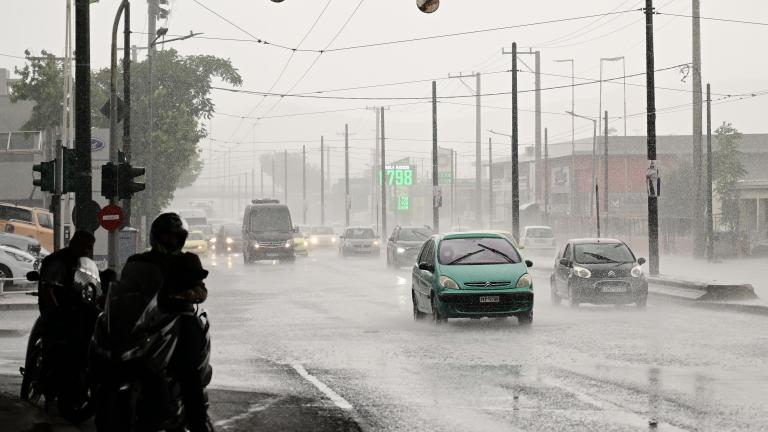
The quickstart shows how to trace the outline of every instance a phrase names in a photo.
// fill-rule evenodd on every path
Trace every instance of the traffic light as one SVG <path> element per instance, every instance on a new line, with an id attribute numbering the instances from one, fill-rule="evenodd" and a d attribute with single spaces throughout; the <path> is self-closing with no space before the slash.
<path id="1" fill-rule="evenodd" d="M 135 182 L 134 179 L 145 174 L 145 168 L 141 167 L 134 167 L 129 163 L 121 163 L 118 168 L 118 194 L 120 199 L 129 199 L 137 192 L 145 190 L 145 183 Z"/>
<path id="2" fill-rule="evenodd" d="M 55 160 L 51 161 L 41 162 L 38 164 L 34 164 L 32 168 L 33 172 L 37 172 L 41 174 L 39 179 L 33 179 L 33 185 L 41 188 L 41 191 L 48 192 L 55 192 Z"/>
<path id="3" fill-rule="evenodd" d="M 75 192 L 76 180 L 76 149 L 63 148 L 63 176 L 62 193 Z"/>
<path id="4" fill-rule="evenodd" d="M 117 196 L 118 166 L 110 162 L 103 165 L 102 164 L 101 191 L 102 196 L 108 199 L 111 199 Z"/>

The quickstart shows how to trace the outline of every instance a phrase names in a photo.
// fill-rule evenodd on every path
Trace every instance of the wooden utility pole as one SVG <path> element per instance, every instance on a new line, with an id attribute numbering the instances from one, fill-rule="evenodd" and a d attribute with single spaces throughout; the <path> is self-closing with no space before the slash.
<path id="1" fill-rule="evenodd" d="M 651 173 L 658 174 L 656 145 L 656 115 L 655 92 L 655 72 L 653 26 L 653 19 L 654 13 L 653 0 L 646 0 L 645 12 L 646 22 L 646 51 L 647 127 L 647 158 L 649 162 L 648 178 L 652 179 Z M 648 202 L 648 229 L 649 251 L 649 273 L 654 276 L 659 274 L 658 216 L 658 193 L 650 193 L 649 187 Z"/>
<path id="2" fill-rule="evenodd" d="M 381 127 L 380 136 L 381 141 L 380 146 L 381 155 L 380 159 L 382 176 L 381 187 L 381 229 L 382 245 L 386 242 L 388 237 L 387 230 L 387 214 L 386 210 L 387 206 L 386 193 L 386 154 L 385 147 L 386 149 L 385 130 L 385 119 L 384 110 L 383 106 L 380 110 L 380 116 L 381 118 L 380 123 Z"/>
<path id="3" fill-rule="evenodd" d="M 434 232 L 439 233 L 440 229 L 439 209 L 441 204 L 441 198 L 439 186 L 438 159 L 437 125 L 437 96 L 436 81 L 432 81 L 432 184 L 433 188 L 432 199 L 432 215 Z M 479 85 L 479 74 L 478 76 L 478 87 Z"/>
<path id="4" fill-rule="evenodd" d="M 692 153 L 693 159 L 693 183 L 695 190 L 695 205 L 692 213 L 694 241 L 694 257 L 702 258 L 705 250 L 706 225 L 700 216 L 705 209 L 704 201 L 706 197 L 702 173 L 703 157 L 702 139 L 703 135 L 702 120 L 702 113 L 703 105 L 702 98 L 701 47 L 700 0 L 692 0 L 692 106 L 693 122 L 692 141 L 693 149 Z"/>

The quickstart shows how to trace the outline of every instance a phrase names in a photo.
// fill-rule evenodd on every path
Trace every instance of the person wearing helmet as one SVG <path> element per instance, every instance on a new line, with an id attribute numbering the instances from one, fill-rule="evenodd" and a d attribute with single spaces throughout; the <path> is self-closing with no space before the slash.
<path id="1" fill-rule="evenodd" d="M 186 223 L 177 213 L 162 213 L 153 221 L 150 231 L 150 251 L 131 256 L 127 262 L 142 262 L 152 264 L 160 268 L 164 282 L 158 293 L 158 307 L 166 313 L 179 313 L 179 341 L 170 363 L 171 372 L 176 375 L 180 384 L 187 418 L 188 427 L 191 432 L 213 432 L 213 427 L 207 412 L 208 405 L 205 387 L 210 380 L 210 370 L 203 376 L 197 368 L 200 359 L 208 355 L 209 342 L 194 313 L 194 304 L 203 302 L 208 296 L 203 280 L 209 273 L 204 269 L 197 255 L 181 252 L 189 232 Z"/>

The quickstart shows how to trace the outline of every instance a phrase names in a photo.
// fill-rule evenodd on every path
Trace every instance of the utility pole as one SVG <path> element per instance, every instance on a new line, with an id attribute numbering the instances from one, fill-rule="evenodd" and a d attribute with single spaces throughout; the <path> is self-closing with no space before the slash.
<path id="1" fill-rule="evenodd" d="M 656 117 L 655 94 L 655 72 L 653 26 L 653 17 L 654 13 L 653 0 L 646 0 L 645 12 L 646 20 L 646 46 L 647 110 L 647 156 L 649 163 L 649 174 L 658 173 L 656 163 Z M 649 273 L 654 276 L 659 274 L 658 218 L 658 199 L 657 194 L 648 193 L 648 226 L 649 248 Z"/>
<path id="2" fill-rule="evenodd" d="M 519 142 L 518 131 L 518 97 L 517 62 L 517 45 L 515 41 L 512 45 L 511 57 L 512 56 L 512 91 L 512 124 L 511 151 L 512 159 L 511 163 L 512 187 L 512 212 L 513 234 L 515 240 L 519 243 L 519 206 L 520 202 L 519 195 L 519 178 L 518 155 Z"/>
<path id="3" fill-rule="evenodd" d="M 386 172 L 385 173 L 386 165 L 386 158 L 385 119 L 384 110 L 383 106 L 380 110 L 381 122 L 380 120 L 381 128 L 380 134 L 381 142 L 381 156 L 380 161 L 382 169 L 381 194 L 381 233 L 382 243 L 386 242 L 388 237 L 387 232 L 387 222 L 386 215 L 387 217 L 386 209 L 387 205 L 386 196 L 386 181 L 384 181 Z"/>
<path id="4" fill-rule="evenodd" d="M 489 170 L 488 171 L 488 207 L 489 211 L 488 216 L 489 221 L 488 226 L 489 228 L 493 229 L 493 222 L 495 211 L 495 206 L 493 192 L 493 160 L 492 143 L 492 139 L 490 136 L 488 140 Z"/>
<path id="5" fill-rule="evenodd" d="M 288 204 L 288 154 L 287 150 L 284 150 L 284 202 L 287 206 Z"/>
<path id="6" fill-rule="evenodd" d="M 599 210 L 600 204 L 599 189 L 599 185 L 595 183 L 594 194 L 595 197 L 596 217 L 597 239 L 601 237 L 601 233 L 600 214 Z"/>
<path id="7" fill-rule="evenodd" d="M 306 181 L 306 145 L 302 145 L 302 223 L 306 225 L 307 223 L 307 211 L 308 207 L 307 204 Z"/>
<path id="8" fill-rule="evenodd" d="M 440 233 L 439 221 L 440 223 L 439 212 L 442 199 L 439 187 L 438 158 L 437 124 L 437 96 L 436 81 L 432 81 L 432 178 L 433 192 L 432 196 L 433 206 L 432 212 L 433 228 L 436 233 Z M 478 75 L 478 89 L 479 87 L 479 73 Z"/>
<path id="9" fill-rule="evenodd" d="M 604 114 L 604 134 L 605 132 L 604 141 L 604 186 L 604 190 L 603 194 L 604 202 L 603 206 L 606 219 L 609 212 L 609 198 L 608 194 L 609 188 L 609 156 L 608 143 L 609 139 L 608 132 L 608 111 L 606 110 Z M 606 221 L 607 224 L 607 218 Z"/>
<path id="10" fill-rule="evenodd" d="M 349 186 L 349 131 L 348 124 L 345 124 L 344 138 L 345 152 L 345 199 L 344 203 L 345 207 L 345 227 L 350 226 L 350 216 L 351 200 Z"/>
<path id="11" fill-rule="evenodd" d="M 321 168 L 320 188 L 321 204 L 321 221 L 320 225 L 325 225 L 325 167 L 324 144 L 324 138 L 325 137 L 321 136 L 320 150 Z"/>
<path id="12" fill-rule="evenodd" d="M 264 199 L 263 198 L 264 196 L 264 176 L 263 163 L 261 159 L 261 157 L 259 162 L 260 180 L 260 198 Z"/>
<path id="13" fill-rule="evenodd" d="M 475 183 L 475 207 L 476 223 L 482 227 L 482 181 L 481 126 L 481 76 L 479 72 L 471 75 L 466 75 L 460 74 L 456 76 L 449 75 L 449 78 L 458 78 L 471 92 L 473 89 L 464 82 L 463 79 L 474 75 L 476 79 L 476 84 L 474 90 L 476 98 L 476 126 Z"/>
<path id="14" fill-rule="evenodd" d="M 703 105 L 702 101 L 701 40 L 700 15 L 700 0 L 692 0 L 692 85 L 693 143 L 693 181 L 695 189 L 695 205 L 693 211 L 694 257 L 701 258 L 705 249 L 705 225 L 701 220 L 700 216 L 705 207 L 704 202 L 705 196 L 702 179 L 702 138 L 703 134 L 702 127 L 702 111 Z"/>
<path id="15" fill-rule="evenodd" d="M 548 128 L 544 128 L 544 209 L 545 219 L 546 223 L 549 223 L 549 215 L 550 211 L 549 207 L 550 203 L 550 185 L 551 181 L 550 176 L 551 175 L 549 162 L 548 141 Z"/>
<path id="16" fill-rule="evenodd" d="M 130 72 L 131 68 L 130 49 L 130 37 L 131 33 L 130 16 L 130 2 L 126 0 L 124 11 L 124 24 L 123 75 L 123 94 L 125 107 L 123 118 L 123 150 L 125 157 L 125 162 L 130 163 L 132 158 L 131 121 L 131 76 Z M 131 206 L 131 198 L 123 199 L 123 207 L 125 215 L 125 226 L 130 227 L 132 223 L 131 218 L 132 211 Z"/>
<path id="17" fill-rule="evenodd" d="M 91 155 L 91 145 L 90 78 L 90 21 L 89 0 L 76 0 L 75 7 L 75 72 L 76 76 L 75 87 L 75 145 L 76 161 L 75 198 L 76 230 L 91 230 L 88 221 L 96 216 L 87 214 L 89 205 L 92 200 Z"/>
<path id="18" fill-rule="evenodd" d="M 711 91 L 710 84 L 707 84 L 707 157 L 706 196 L 707 194 L 707 212 L 707 258 L 710 262 L 714 260 L 713 209 L 712 194 L 712 176 L 713 172 L 712 149 L 711 109 Z"/>
<path id="19" fill-rule="evenodd" d="M 570 162 L 570 170 L 568 178 L 570 187 L 570 199 L 569 206 L 571 215 L 575 215 L 576 203 L 576 197 L 575 170 L 575 117 L 571 115 L 572 131 L 572 148 Z M 561 60 L 555 60 L 555 62 L 562 63 L 567 62 L 571 62 L 571 82 L 572 80 L 571 88 L 572 92 L 571 105 L 571 112 L 575 112 L 575 63 L 574 59 L 563 59 Z M 626 134 L 626 126 L 625 128 L 625 136 Z"/>
<path id="20" fill-rule="evenodd" d="M 147 11 L 148 15 L 147 58 L 147 64 L 149 76 L 148 83 L 148 118 L 146 142 L 147 142 L 147 150 L 149 155 L 146 174 L 147 184 L 145 196 L 145 213 L 146 229 L 145 238 L 149 244 L 149 237 L 148 233 L 153 215 L 153 201 L 155 197 L 155 182 L 156 178 L 154 170 L 157 164 L 152 162 L 153 148 L 153 142 L 154 110 L 153 101 L 154 59 L 155 49 L 154 40 L 157 33 L 156 25 L 159 6 L 159 0 L 147 0 L 148 6 Z"/>
<path id="21" fill-rule="evenodd" d="M 451 148 L 451 222 L 452 226 L 455 226 L 455 203 L 456 169 L 456 151 Z"/>

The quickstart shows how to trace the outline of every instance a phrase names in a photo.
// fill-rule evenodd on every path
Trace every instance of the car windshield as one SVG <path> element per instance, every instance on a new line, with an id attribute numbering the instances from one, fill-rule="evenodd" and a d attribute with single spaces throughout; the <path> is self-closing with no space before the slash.
<path id="1" fill-rule="evenodd" d="M 375 238 L 375 234 L 373 230 L 369 228 L 351 228 L 346 230 L 345 234 L 345 238 L 350 239 L 371 239 Z"/>
<path id="2" fill-rule="evenodd" d="M 404 228 L 400 230 L 399 239 L 401 241 L 426 241 L 433 234 L 431 230 L 426 228 Z"/>
<path id="3" fill-rule="evenodd" d="M 634 255 L 624 243 L 587 243 L 585 244 L 576 244 L 574 251 L 574 262 L 582 264 L 595 264 L 618 263 L 631 263 L 635 261 Z"/>
<path id="4" fill-rule="evenodd" d="M 439 245 L 439 263 L 445 265 L 475 265 L 520 263 L 521 259 L 520 255 L 510 242 L 503 238 L 495 237 L 480 237 L 478 238 L 452 238 L 443 240 Z"/>
<path id="5" fill-rule="evenodd" d="M 535 228 L 528 228 L 525 235 L 529 238 L 554 238 L 551 228 L 545 227 L 537 227 Z"/>
<path id="6" fill-rule="evenodd" d="M 287 207 L 271 207 L 273 206 L 264 207 L 254 206 L 250 214 L 250 230 L 253 232 L 259 232 L 274 231 L 283 232 L 292 231 L 292 225 L 289 211 Z"/>
<path id="7" fill-rule="evenodd" d="M 331 227 L 313 227 L 311 231 L 312 234 L 323 235 L 333 235 L 334 233 L 333 228 Z"/>
<path id="8" fill-rule="evenodd" d="M 224 235 L 236 239 L 241 239 L 242 237 L 241 227 L 234 225 L 227 225 L 222 228 Z"/>
<path id="9" fill-rule="evenodd" d="M 190 232 L 187 238 L 189 240 L 194 240 L 192 241 L 200 240 L 204 240 L 203 235 L 201 232 Z"/>

